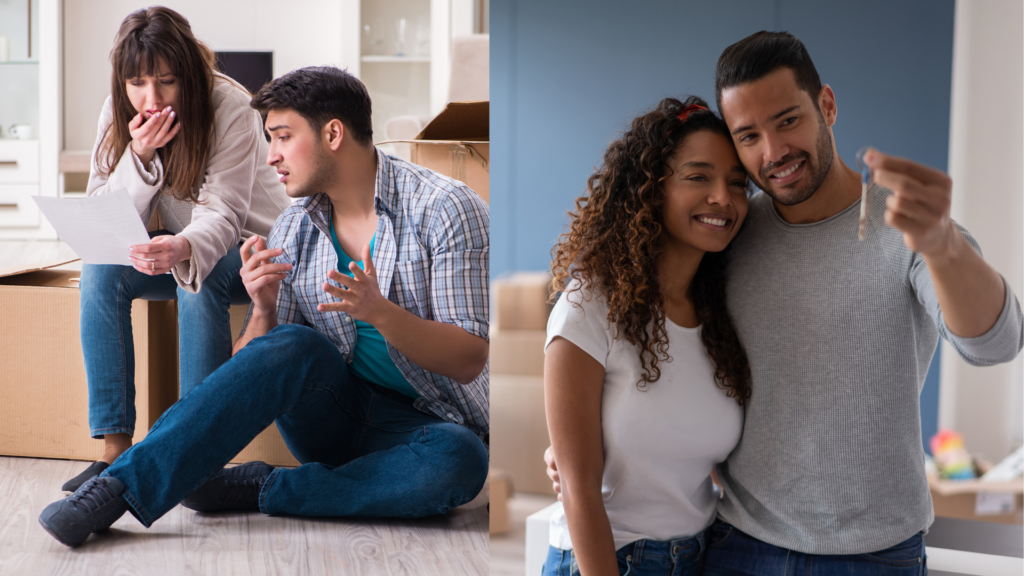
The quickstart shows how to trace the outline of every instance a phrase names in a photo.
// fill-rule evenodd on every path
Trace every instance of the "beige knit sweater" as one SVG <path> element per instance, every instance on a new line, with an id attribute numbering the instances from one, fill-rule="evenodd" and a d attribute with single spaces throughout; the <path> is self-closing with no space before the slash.
<path id="1" fill-rule="evenodd" d="M 213 90 L 214 122 L 213 141 L 206 173 L 199 192 L 200 204 L 181 202 L 163 191 L 164 168 L 158 153 L 146 167 L 127 146 L 116 168 L 107 178 L 98 172 L 98 158 L 103 136 L 112 120 L 111 97 L 106 98 L 98 124 L 98 133 L 92 156 L 92 163 L 87 195 L 91 196 L 122 188 L 127 190 L 144 224 L 149 222 L 155 210 L 159 213 L 164 229 L 189 240 L 192 250 L 192 259 L 177 264 L 171 271 L 179 286 L 193 294 L 200 290 L 202 282 L 221 258 L 242 240 L 254 234 L 266 237 L 280 213 L 291 203 L 277 177 L 276 170 L 265 163 L 268 150 L 260 115 L 249 106 L 250 96 L 229 77 L 217 73 Z"/>

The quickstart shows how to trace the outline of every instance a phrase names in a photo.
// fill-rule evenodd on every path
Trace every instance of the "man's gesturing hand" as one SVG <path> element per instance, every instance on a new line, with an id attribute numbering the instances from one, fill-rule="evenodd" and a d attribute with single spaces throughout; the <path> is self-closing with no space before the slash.
<path id="1" fill-rule="evenodd" d="M 341 284 L 341 288 L 326 281 L 323 285 L 324 291 L 340 300 L 336 302 L 318 305 L 318 312 L 345 312 L 357 320 L 376 325 L 381 314 L 385 312 L 390 302 L 382 296 L 377 280 L 376 270 L 372 262 L 369 245 L 364 245 L 362 255 L 365 271 L 354 262 L 349 263 L 349 268 L 353 273 L 353 278 L 332 269 L 328 274 L 329 279 Z"/>
<path id="2" fill-rule="evenodd" d="M 267 249 L 265 241 L 257 235 L 253 235 L 244 242 L 240 249 L 242 264 L 240 272 L 244 285 L 255 307 L 264 318 L 276 318 L 276 301 L 281 281 L 293 267 L 291 263 L 276 264 L 272 262 L 272 258 L 279 255 L 283 252 L 280 248 L 272 249 Z M 250 252 L 255 249 L 255 253 Z"/>
<path id="3" fill-rule="evenodd" d="M 960 235 L 953 224 L 950 215 L 952 180 L 944 173 L 905 159 L 886 155 L 872 149 L 864 156 L 865 163 L 872 169 L 875 182 L 879 185 L 893 190 L 894 194 L 886 200 L 885 223 L 903 232 L 905 243 L 909 249 L 926 257 L 941 257 L 952 248 Z"/>

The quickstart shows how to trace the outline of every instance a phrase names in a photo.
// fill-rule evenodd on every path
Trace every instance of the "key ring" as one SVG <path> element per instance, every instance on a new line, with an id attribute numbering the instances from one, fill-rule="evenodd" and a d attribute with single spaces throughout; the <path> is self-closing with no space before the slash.
<path id="1" fill-rule="evenodd" d="M 873 182 L 871 169 L 863 162 L 864 155 L 872 148 L 869 146 L 865 146 L 858 151 L 856 155 L 856 161 L 862 172 L 862 188 L 860 212 L 858 231 L 858 241 L 862 241 L 866 238 L 867 206 L 869 193 Z"/>

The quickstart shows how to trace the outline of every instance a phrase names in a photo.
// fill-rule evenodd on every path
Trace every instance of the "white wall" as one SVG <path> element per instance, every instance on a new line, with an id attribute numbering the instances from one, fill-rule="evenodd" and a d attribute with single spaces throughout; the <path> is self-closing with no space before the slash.
<path id="1" fill-rule="evenodd" d="M 215 50 L 274 50 L 274 77 L 297 68 L 312 65 L 331 65 L 346 67 L 353 60 L 350 35 L 355 35 L 356 58 L 358 49 L 358 22 L 347 22 L 353 13 L 358 20 L 358 7 L 352 12 L 351 0 L 294 0 L 283 2 L 272 0 L 163 0 L 161 4 L 181 13 L 189 21 L 196 36 Z M 149 6 L 152 2 L 125 0 L 106 0 L 101 3 L 90 0 L 64 0 L 64 86 L 65 150 L 91 150 L 96 134 L 96 124 L 102 103 L 109 93 L 111 69 L 109 55 L 120 23 L 131 11 Z"/>
<path id="2" fill-rule="evenodd" d="M 974 235 L 982 247 L 986 260 L 1005 277 L 1018 299 L 1024 294 L 1024 234 L 1021 227 L 1024 216 L 1024 137 L 1024 8 L 1019 0 L 958 0 L 956 10 L 950 138 L 949 172 L 954 182 L 952 216 Z M 1024 417 L 1022 413 L 1024 370 L 1021 356 L 1009 364 L 979 369 L 965 364 L 948 344 L 943 343 L 939 424 L 962 432 L 969 450 L 996 462 L 1024 441 Z"/>

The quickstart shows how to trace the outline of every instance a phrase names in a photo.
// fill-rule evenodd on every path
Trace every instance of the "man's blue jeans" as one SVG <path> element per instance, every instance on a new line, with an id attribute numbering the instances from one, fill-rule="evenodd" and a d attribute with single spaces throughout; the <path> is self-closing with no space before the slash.
<path id="1" fill-rule="evenodd" d="M 127 451 L 103 473 L 121 480 L 126 486 L 125 497 L 138 519 L 147 527 L 209 479 L 257 435 L 275 420 L 287 446 L 303 465 L 295 469 L 277 468 L 269 475 L 259 495 L 259 509 L 266 514 L 348 517 L 418 517 L 445 513 L 477 496 L 487 476 L 488 454 L 483 442 L 468 429 L 425 413 L 377 391 L 350 373 L 341 352 L 324 336 L 310 328 L 297 325 L 283 325 L 252 341 L 196 388 L 165 412 L 142 441 Z"/>
<path id="2" fill-rule="evenodd" d="M 204 281 L 197 295 L 180 289 L 171 275 L 148 276 L 128 266 L 83 264 L 80 285 L 80 328 L 89 394 L 89 419 L 91 436 L 95 438 L 118 433 L 135 434 L 135 364 L 131 314 L 132 301 L 136 299 L 155 301 L 178 299 L 178 312 L 180 396 L 185 395 L 231 357 L 232 337 L 230 328 L 229 305 L 251 302 L 239 275 L 241 264 L 239 250 L 231 250 L 218 263 Z"/>
<path id="3" fill-rule="evenodd" d="M 924 540 L 920 533 L 903 542 L 885 550 L 865 554 L 847 555 L 818 555 L 806 554 L 780 548 L 747 535 L 729 524 L 719 520 L 706 530 L 708 546 L 704 576 L 927 576 L 927 569 Z"/>

